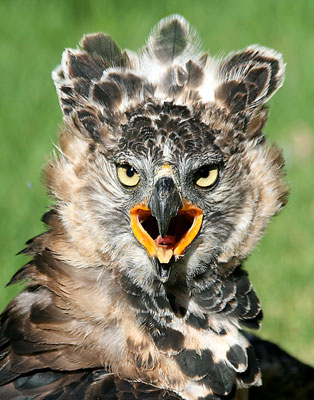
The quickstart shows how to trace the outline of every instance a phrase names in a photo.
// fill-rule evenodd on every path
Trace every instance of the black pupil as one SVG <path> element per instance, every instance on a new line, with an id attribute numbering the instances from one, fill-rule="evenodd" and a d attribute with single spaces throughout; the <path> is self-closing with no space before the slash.
<path id="1" fill-rule="evenodd" d="M 126 169 L 126 173 L 128 177 L 132 178 L 134 176 L 135 172 L 134 168 L 130 166 L 129 165 Z"/>
<path id="2" fill-rule="evenodd" d="M 207 178 L 209 175 L 211 169 L 210 166 L 202 166 L 199 170 L 199 176 L 202 178 Z"/>

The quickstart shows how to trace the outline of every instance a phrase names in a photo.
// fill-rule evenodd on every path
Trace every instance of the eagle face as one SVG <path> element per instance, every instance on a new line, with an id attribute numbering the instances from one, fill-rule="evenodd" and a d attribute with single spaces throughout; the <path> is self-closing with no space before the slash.
<path id="1" fill-rule="evenodd" d="M 88 146 L 89 154 L 83 153 L 84 163 L 80 158 L 76 169 L 86 164 L 85 179 L 78 184 L 87 184 L 70 197 L 78 196 L 76 209 L 82 230 L 89 231 L 97 252 L 119 264 L 119 268 L 126 268 L 126 273 L 133 281 L 154 291 L 155 280 L 165 283 L 196 276 L 206 270 L 209 263 L 213 269 L 228 262 L 245 258 L 252 249 L 264 230 L 267 220 L 260 212 L 265 206 L 270 208 L 269 214 L 276 212 L 285 203 L 281 193 L 285 186 L 275 188 L 277 178 L 267 163 L 272 163 L 275 155 L 278 163 L 283 163 L 276 149 L 258 148 L 257 143 L 264 140 L 263 136 L 246 141 L 242 130 L 247 121 L 247 116 L 237 119 L 211 104 L 205 106 L 201 103 L 186 106 L 149 99 L 117 116 L 123 123 L 112 121 L 112 137 L 109 144 L 93 143 Z M 261 192 L 268 181 L 280 195 L 273 193 L 272 204 Z M 251 169 L 252 163 L 261 163 L 256 169 Z M 85 142 L 80 147 L 87 147 Z"/>
<path id="2" fill-rule="evenodd" d="M 217 211 L 212 192 L 217 185 L 223 168 L 221 151 L 214 144 L 214 136 L 208 127 L 193 115 L 188 108 L 170 103 L 165 106 L 151 105 L 152 110 L 145 117 L 134 114 L 124 128 L 126 132 L 117 144 L 118 149 L 114 154 L 111 168 L 116 170 L 116 185 L 121 191 L 120 198 L 124 199 L 124 204 L 114 212 L 118 214 L 126 211 L 125 226 L 133 228 L 127 230 L 128 236 L 125 243 L 132 241 L 132 246 L 138 250 L 139 258 L 133 257 L 132 251 L 125 251 L 126 257 L 134 270 L 140 267 L 145 271 L 145 279 L 149 276 L 164 283 L 174 274 L 181 273 L 193 275 L 199 267 L 197 260 L 188 265 L 185 255 L 192 246 L 194 256 L 203 240 L 196 240 L 203 230 L 204 214 L 206 220 Z M 216 252 L 219 239 L 215 238 L 214 231 L 210 226 L 208 231 L 212 236 L 209 254 Z M 123 244 L 117 253 L 121 254 L 125 245 Z"/>
<path id="3" fill-rule="evenodd" d="M 241 263 L 250 253 L 262 235 L 270 218 L 286 204 L 287 188 L 282 170 L 283 160 L 278 148 L 268 145 L 262 131 L 268 115 L 264 104 L 284 82 L 284 66 L 281 55 L 270 49 L 255 45 L 234 53 L 221 60 L 212 58 L 199 50 L 197 34 L 182 17 L 176 15 L 162 20 L 152 32 L 145 47 L 140 52 L 122 51 L 109 36 L 102 34 L 85 35 L 78 49 L 67 49 L 53 75 L 64 118 L 65 128 L 59 135 L 59 156 L 49 162 L 44 171 L 48 189 L 56 203 L 43 219 L 50 230 L 29 242 L 24 252 L 33 256 L 33 260 L 14 276 L 11 283 L 29 278 L 29 284 L 2 316 L 1 334 L 5 339 L 6 353 L 0 361 L 0 369 L 5 367 L 11 381 L 32 371 L 75 371 L 101 369 L 101 374 L 86 391 L 86 399 L 99 398 L 110 382 L 120 394 L 117 383 L 133 385 L 133 393 L 140 388 L 137 383 L 160 389 L 162 397 L 172 395 L 191 400 L 233 398 L 238 390 L 260 384 L 261 380 L 258 364 L 252 347 L 240 330 L 240 326 L 258 328 L 262 317 L 260 303 Z"/>

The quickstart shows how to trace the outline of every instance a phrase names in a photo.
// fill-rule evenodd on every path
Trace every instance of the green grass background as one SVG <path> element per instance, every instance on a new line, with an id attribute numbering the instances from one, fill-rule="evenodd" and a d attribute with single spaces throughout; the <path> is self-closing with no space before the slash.
<path id="1" fill-rule="evenodd" d="M 151 28 L 160 18 L 173 13 L 181 13 L 199 30 L 205 48 L 213 54 L 230 51 L 255 43 L 274 48 L 283 53 L 287 66 L 286 84 L 270 102 L 271 109 L 270 118 L 265 130 L 270 140 L 278 143 L 283 149 L 286 160 L 287 179 L 291 186 L 290 200 L 286 209 L 272 221 L 266 235 L 246 264 L 255 287 L 262 301 L 265 316 L 261 336 L 273 340 L 304 361 L 314 365 L 314 280 L 313 276 L 314 256 L 314 26 L 314 1 L 310 0 L 179 0 L 127 0 L 97 0 L 93 1 L 57 0 L 0 0 L 0 222 L 0 304 L 2 309 L 21 287 L 3 288 L 11 276 L 26 260 L 23 256 L 14 256 L 27 239 L 41 232 L 43 228 L 40 219 L 48 203 L 41 181 L 40 170 L 52 149 L 62 118 L 51 77 L 51 71 L 60 61 L 61 53 L 65 47 L 75 47 L 84 33 L 103 31 L 110 33 L 120 45 L 134 50 L 143 45 Z"/>

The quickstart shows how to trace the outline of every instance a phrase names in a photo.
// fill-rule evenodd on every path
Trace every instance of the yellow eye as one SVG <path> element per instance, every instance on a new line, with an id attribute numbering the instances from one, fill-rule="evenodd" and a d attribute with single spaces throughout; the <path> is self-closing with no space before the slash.
<path id="1" fill-rule="evenodd" d="M 139 175 L 136 171 L 131 165 L 127 164 L 122 164 L 117 167 L 117 175 L 119 180 L 123 186 L 130 187 L 135 187 L 138 183 L 140 179 Z"/>
<path id="2" fill-rule="evenodd" d="M 219 173 L 218 166 L 216 165 L 205 165 L 201 167 L 200 167 L 198 171 L 196 172 L 194 177 L 196 185 L 202 188 L 208 188 L 215 184 L 218 178 Z"/>

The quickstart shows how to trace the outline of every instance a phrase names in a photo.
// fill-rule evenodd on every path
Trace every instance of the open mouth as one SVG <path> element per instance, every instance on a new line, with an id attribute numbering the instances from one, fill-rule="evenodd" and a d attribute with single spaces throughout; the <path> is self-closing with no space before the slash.
<path id="1" fill-rule="evenodd" d="M 202 225 L 203 213 L 201 209 L 189 203 L 187 201 L 179 211 L 177 215 L 171 218 L 167 232 L 164 238 L 160 236 L 156 218 L 152 214 L 150 209 L 145 204 L 138 204 L 134 206 L 130 212 L 131 222 L 132 229 L 137 240 L 144 246 L 151 257 L 156 257 L 162 265 L 169 263 L 172 257 L 176 257 L 181 256 L 188 245 L 194 240 Z"/>

